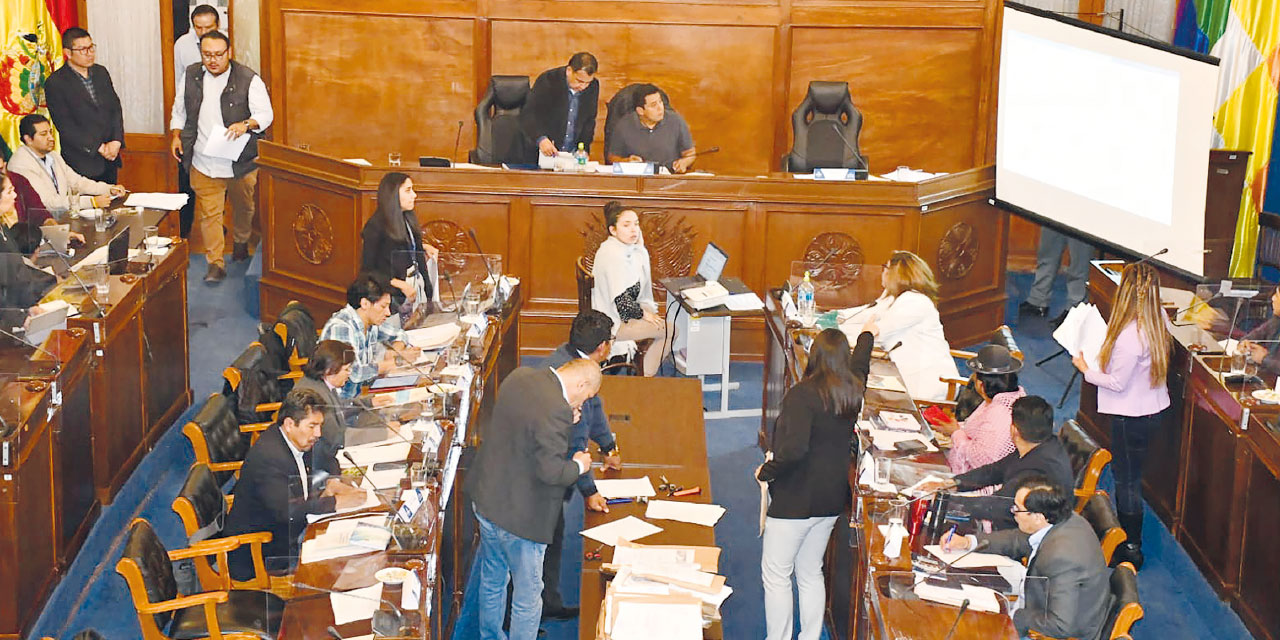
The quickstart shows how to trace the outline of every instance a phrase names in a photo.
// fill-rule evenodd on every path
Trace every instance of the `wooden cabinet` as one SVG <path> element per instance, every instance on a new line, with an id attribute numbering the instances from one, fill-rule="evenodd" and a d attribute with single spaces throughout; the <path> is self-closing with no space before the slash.
<path id="1" fill-rule="evenodd" d="M 1275 545 L 1275 535 L 1280 529 L 1280 467 L 1269 463 L 1260 455 L 1251 456 L 1247 468 L 1247 488 L 1244 502 L 1242 555 L 1236 607 L 1249 628 L 1263 631 L 1258 636 L 1269 638 L 1280 637 L 1280 590 L 1275 586 L 1280 572 L 1280 546 Z M 1270 439 L 1272 443 L 1280 442 L 1280 431 L 1258 424 L 1257 429 L 1267 429 L 1267 433 L 1258 434 L 1258 440 Z"/>

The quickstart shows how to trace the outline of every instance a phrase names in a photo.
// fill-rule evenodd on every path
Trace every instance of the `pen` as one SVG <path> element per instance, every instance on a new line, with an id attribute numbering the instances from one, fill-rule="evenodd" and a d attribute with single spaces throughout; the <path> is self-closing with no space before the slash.
<path id="1" fill-rule="evenodd" d="M 606 500 L 607 505 L 631 503 L 635 501 L 631 498 L 615 498 Z"/>
<path id="2" fill-rule="evenodd" d="M 954 535 L 956 528 L 954 524 L 948 532 L 944 538 L 942 547 L 943 546 L 944 550 L 949 549 L 950 540 Z"/>

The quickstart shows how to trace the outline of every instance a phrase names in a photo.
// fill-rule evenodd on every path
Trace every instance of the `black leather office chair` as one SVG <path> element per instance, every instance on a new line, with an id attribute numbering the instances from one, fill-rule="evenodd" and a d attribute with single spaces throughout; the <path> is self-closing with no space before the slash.
<path id="1" fill-rule="evenodd" d="M 1086 502 L 1094 496 L 1102 473 L 1113 457 L 1109 451 L 1102 447 L 1074 420 L 1068 419 L 1059 430 L 1058 437 L 1070 460 L 1075 478 L 1074 492 L 1077 499 L 1075 510 L 1078 514 L 1084 509 Z"/>
<path id="2" fill-rule="evenodd" d="M 493 75 L 490 80 L 487 90 L 474 111 L 476 127 L 476 148 L 469 152 L 469 161 L 478 164 L 500 164 L 504 163 L 527 164 L 536 161 L 532 144 L 520 128 L 519 117 L 530 92 L 530 83 L 527 76 Z"/>
<path id="3" fill-rule="evenodd" d="M 633 83 L 621 89 L 610 98 L 606 106 L 607 110 L 604 132 L 605 153 L 607 154 L 613 130 L 619 120 L 624 116 L 630 113 L 634 113 L 634 106 L 633 102 L 635 92 L 642 83 Z M 658 90 L 667 113 L 673 112 L 668 95 L 660 87 Z"/>
<path id="4" fill-rule="evenodd" d="M 250 446 L 249 437 L 246 432 L 252 430 L 265 430 L 271 423 L 246 425 L 244 429 L 238 423 L 231 398 L 215 392 L 191 420 L 183 426 L 183 433 L 192 444 L 196 464 L 206 464 L 214 473 L 216 483 L 221 487 L 241 468 Z"/>
<path id="5" fill-rule="evenodd" d="M 223 537 L 223 529 L 233 498 L 222 493 L 220 487 L 208 465 L 197 463 L 191 467 L 178 496 L 172 503 L 172 509 L 179 515 L 190 545 L 196 545 L 206 540 Z M 243 545 L 250 545 L 255 571 L 254 578 L 245 582 L 232 580 L 232 588 L 255 589 L 267 589 L 271 587 L 271 578 L 266 571 L 262 545 L 270 542 L 273 535 L 269 532 L 255 532 L 234 537 Z M 193 561 L 201 587 L 207 591 L 215 591 L 221 588 L 222 577 L 210 563 L 207 557 L 195 557 Z"/>
<path id="6" fill-rule="evenodd" d="M 805 98 L 797 107 L 792 115 L 793 149 L 782 158 L 783 169 L 788 172 L 807 173 L 816 168 L 833 168 L 837 167 L 867 169 L 867 161 L 859 149 L 859 136 L 862 123 L 862 116 L 852 101 L 847 82 L 811 81 Z"/>
<path id="7" fill-rule="evenodd" d="M 319 340 L 319 336 L 313 316 L 304 304 L 297 301 L 290 301 L 279 313 L 273 329 L 287 354 L 287 370 L 294 371 L 299 370 L 310 358 Z"/>
<path id="8" fill-rule="evenodd" d="M 280 379 L 280 373 L 271 360 L 265 347 L 261 343 L 253 342 L 223 371 L 224 383 L 223 394 L 232 399 L 237 417 L 241 424 L 268 422 L 274 419 L 274 412 L 280 408 L 281 401 L 292 386 L 292 380 Z"/>

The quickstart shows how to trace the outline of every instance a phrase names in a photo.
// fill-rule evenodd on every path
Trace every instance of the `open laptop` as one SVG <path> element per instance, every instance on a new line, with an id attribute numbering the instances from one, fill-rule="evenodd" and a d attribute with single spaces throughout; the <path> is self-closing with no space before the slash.
<path id="1" fill-rule="evenodd" d="M 110 266 L 109 270 L 112 275 L 120 275 L 127 272 L 130 244 L 130 229 L 127 227 L 116 234 L 108 243 L 107 262 Z"/>
<path id="2" fill-rule="evenodd" d="M 677 293 L 692 288 L 702 286 L 708 282 L 715 282 L 720 279 L 728 259 L 727 254 L 713 243 L 708 243 L 694 275 L 685 277 L 667 279 L 668 290 Z"/>
<path id="3" fill-rule="evenodd" d="M 29 343 L 40 346 L 54 329 L 66 329 L 69 307 L 64 305 L 30 318 L 25 329 L 25 338 Z"/>
<path id="4" fill-rule="evenodd" d="M 42 234 L 49 247 L 51 247 L 58 253 L 64 256 L 68 255 L 68 251 L 70 238 L 70 226 L 66 224 L 44 225 L 40 229 Z"/>

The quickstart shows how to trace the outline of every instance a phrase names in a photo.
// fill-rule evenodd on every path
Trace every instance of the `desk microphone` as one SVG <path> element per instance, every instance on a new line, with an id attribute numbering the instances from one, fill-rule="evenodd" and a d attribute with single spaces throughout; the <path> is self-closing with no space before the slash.
<path id="1" fill-rule="evenodd" d="M 693 154 L 693 157 L 698 157 L 706 155 L 710 155 L 721 151 L 721 148 L 717 146 L 713 146 L 705 151 L 698 151 Z"/>
<path id="2" fill-rule="evenodd" d="M 57 375 L 61 370 L 61 366 L 60 357 L 48 350 L 27 340 L 23 337 L 17 335 L 0 327 L 0 335 L 8 337 L 51 357 L 56 368 L 53 375 Z"/>
<path id="3" fill-rule="evenodd" d="M 326 628 L 326 632 L 329 636 L 335 640 L 344 640 L 346 639 L 331 625 Z"/>
<path id="4" fill-rule="evenodd" d="M 346 592 L 299 583 L 295 583 L 294 587 L 325 593 L 341 595 L 356 599 L 381 603 L 391 607 L 392 611 L 381 609 L 375 610 L 372 615 L 371 624 L 375 635 L 381 637 L 390 637 L 406 635 L 410 632 L 406 627 L 405 615 L 403 610 L 385 598 L 374 598 L 350 592 Z M 330 633 L 336 633 L 332 626 L 325 630 Z"/>
<path id="5" fill-rule="evenodd" d="M 1139 265 L 1145 263 L 1158 256 L 1168 253 L 1169 249 L 1167 247 L 1161 249 L 1158 251 L 1144 257 L 1134 264 Z"/>
<path id="6" fill-rule="evenodd" d="M 479 243 L 474 227 L 468 229 L 468 234 L 481 258 L 485 266 L 486 271 L 491 279 L 494 283 L 495 290 L 494 295 L 494 306 L 495 310 L 500 310 L 503 305 L 503 299 L 500 280 L 493 272 L 487 260 L 483 259 L 485 254 Z"/>
<path id="7" fill-rule="evenodd" d="M 448 272 L 444 270 L 440 270 L 439 274 L 446 282 L 454 301 L 452 312 L 456 312 L 457 310 L 460 299 L 457 295 L 452 283 L 452 275 Z M 443 303 L 441 303 L 441 311 L 450 311 L 444 308 Z"/>
<path id="8" fill-rule="evenodd" d="M 46 238 L 42 238 L 41 245 L 48 244 L 50 248 L 59 259 L 71 276 L 77 283 L 81 289 L 87 293 L 87 297 L 94 305 L 102 318 L 106 316 L 106 312 L 97 300 L 95 294 L 91 292 L 91 288 L 86 285 L 77 272 L 70 264 L 66 257 Z"/>
<path id="9" fill-rule="evenodd" d="M 831 129 L 836 134 L 853 156 L 854 159 L 858 161 L 858 166 L 852 168 L 856 170 L 860 169 L 863 171 L 869 172 L 869 168 L 866 163 L 865 158 L 859 154 L 857 150 L 850 143 L 837 126 Z"/>
<path id="10" fill-rule="evenodd" d="M 450 162 L 456 162 L 460 140 L 460 136 L 463 125 L 463 120 L 457 120 L 457 129 L 455 137 L 455 144 L 452 155 L 450 157 Z"/>
<path id="11" fill-rule="evenodd" d="M 945 574 L 950 570 L 955 568 L 956 563 L 971 554 L 987 548 L 989 545 L 989 540 L 983 540 L 973 547 L 950 562 L 939 560 L 943 566 L 942 568 L 929 572 L 914 582 L 912 588 L 929 579 L 936 576 Z"/>
<path id="12" fill-rule="evenodd" d="M 349 453 L 344 450 L 343 454 L 346 459 L 350 461 L 362 479 L 370 485 L 369 491 L 393 513 L 396 513 L 397 509 L 389 500 L 378 493 L 378 488 L 368 476 L 363 467 L 357 463 Z"/>
<path id="13" fill-rule="evenodd" d="M 965 599 L 962 603 L 959 611 L 950 629 L 944 639 L 945 640 L 951 640 L 958 626 L 960 620 L 967 610 L 970 604 L 970 599 Z"/>
<path id="14" fill-rule="evenodd" d="M 890 354 L 895 350 L 903 345 L 903 341 L 900 340 L 890 348 L 884 352 L 886 357 Z"/>

